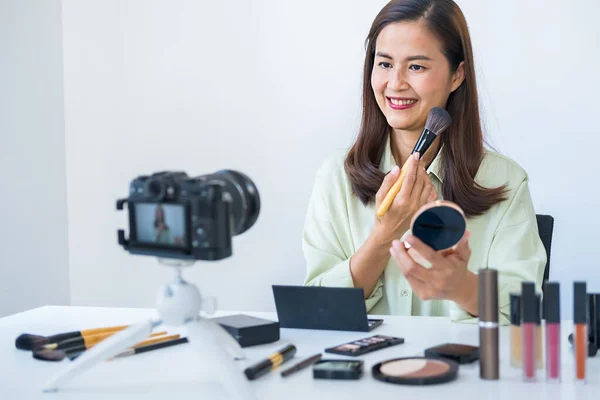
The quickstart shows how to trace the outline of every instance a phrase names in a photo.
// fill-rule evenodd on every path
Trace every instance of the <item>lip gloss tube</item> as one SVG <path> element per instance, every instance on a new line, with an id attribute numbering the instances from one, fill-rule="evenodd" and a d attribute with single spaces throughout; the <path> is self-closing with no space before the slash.
<path id="1" fill-rule="evenodd" d="M 588 332 L 589 340 L 597 349 L 600 345 L 600 293 L 589 293 L 588 296 Z M 589 357 L 593 355 L 588 354 Z"/>
<path id="2" fill-rule="evenodd" d="M 536 369 L 543 369 L 544 366 L 543 335 L 541 323 L 541 313 L 542 303 L 541 294 L 536 294 L 536 303 L 535 301 L 536 312 Z"/>
<path id="3" fill-rule="evenodd" d="M 574 322 L 574 339 L 575 361 L 575 374 L 576 382 L 581 383 L 586 383 L 586 377 L 587 349 L 588 345 L 587 318 L 587 289 L 586 282 L 574 282 L 574 310 L 573 314 Z"/>
<path id="4" fill-rule="evenodd" d="M 480 360 L 480 378 L 487 380 L 495 380 L 499 379 L 499 339 L 498 316 L 498 283 L 497 270 L 488 268 L 479 271 L 478 280 L 478 300 L 479 322 Z"/>
<path id="5" fill-rule="evenodd" d="M 527 382 L 536 380 L 536 338 L 537 314 L 539 314 L 539 309 L 536 305 L 537 299 L 535 292 L 535 286 L 533 282 L 522 282 L 522 294 L 521 298 L 522 310 L 522 327 L 523 339 L 522 343 L 523 349 L 522 363 L 523 367 L 523 380 Z"/>
<path id="6" fill-rule="evenodd" d="M 511 293 L 510 296 L 510 339 L 511 353 L 510 362 L 512 367 L 522 368 L 522 342 L 521 319 L 521 295 L 516 293 Z"/>
<path id="7" fill-rule="evenodd" d="M 560 293 L 559 282 L 547 282 L 545 288 L 545 296 L 543 301 L 545 322 L 546 340 L 546 377 L 548 382 L 560 382 Z"/>

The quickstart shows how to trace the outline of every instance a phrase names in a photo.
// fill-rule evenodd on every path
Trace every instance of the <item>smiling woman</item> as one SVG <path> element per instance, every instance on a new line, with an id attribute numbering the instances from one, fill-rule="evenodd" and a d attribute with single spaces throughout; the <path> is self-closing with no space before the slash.
<path id="1" fill-rule="evenodd" d="M 504 323 L 508 322 L 509 292 L 518 292 L 522 281 L 534 281 L 540 290 L 546 257 L 539 235 L 525 171 L 513 161 L 484 148 L 480 117 L 474 64 L 467 22 L 458 5 L 451 0 L 395 0 L 387 4 L 375 18 L 367 38 L 363 80 L 363 101 L 361 126 L 356 141 L 348 151 L 327 159 L 318 172 L 307 214 L 303 236 L 303 249 L 307 263 L 306 285 L 358 287 L 363 288 L 368 312 L 378 314 L 450 316 L 456 321 L 477 317 L 477 273 L 480 268 L 493 268 L 499 271 L 499 307 Z M 435 252 L 408 232 L 411 219 L 417 210 L 425 204 L 438 199 L 450 200 L 460 206 L 467 218 L 467 232 L 453 251 Z M 452 118 L 452 123 L 424 154 L 411 154 L 433 107 L 445 108 Z M 406 178 L 387 213 L 377 218 L 375 211 L 399 175 L 399 165 L 404 165 Z M 428 260 L 428 269 L 416 263 L 400 242 L 401 238 Z"/>

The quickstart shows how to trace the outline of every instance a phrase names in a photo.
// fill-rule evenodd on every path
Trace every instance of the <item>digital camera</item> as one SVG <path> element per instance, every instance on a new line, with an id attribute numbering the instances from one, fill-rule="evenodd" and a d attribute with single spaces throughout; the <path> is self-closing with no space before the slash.
<path id="1" fill-rule="evenodd" d="M 131 181 L 128 198 L 117 200 L 117 209 L 122 210 L 127 203 L 129 218 L 129 238 L 126 239 L 124 230 L 118 230 L 118 243 L 131 253 L 166 258 L 196 260 L 219 260 L 232 255 L 232 237 L 247 231 L 257 220 L 260 210 L 260 199 L 258 191 L 252 180 L 242 173 L 231 170 L 222 170 L 214 173 L 190 178 L 185 172 L 165 171 L 137 177 Z"/>

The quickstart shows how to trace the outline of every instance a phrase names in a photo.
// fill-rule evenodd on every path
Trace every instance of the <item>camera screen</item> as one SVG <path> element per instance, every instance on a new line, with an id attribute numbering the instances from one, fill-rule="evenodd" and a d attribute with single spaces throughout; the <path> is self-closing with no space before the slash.
<path id="1" fill-rule="evenodd" d="M 138 243 L 178 247 L 186 247 L 185 228 L 185 210 L 183 205 L 175 204 L 145 203 L 135 203 L 135 220 L 136 238 Z"/>

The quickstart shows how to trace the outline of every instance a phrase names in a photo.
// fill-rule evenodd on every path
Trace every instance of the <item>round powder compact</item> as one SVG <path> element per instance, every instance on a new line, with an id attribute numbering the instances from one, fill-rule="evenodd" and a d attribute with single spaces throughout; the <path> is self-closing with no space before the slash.
<path id="1" fill-rule="evenodd" d="M 372 368 L 372 373 L 375 379 L 391 383 L 410 385 L 424 385 L 444 383 L 449 382 L 457 378 L 459 365 L 453 361 L 445 359 L 438 359 L 422 357 L 413 357 L 411 358 L 401 358 L 388 360 L 377 364 Z"/>

